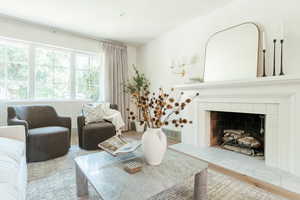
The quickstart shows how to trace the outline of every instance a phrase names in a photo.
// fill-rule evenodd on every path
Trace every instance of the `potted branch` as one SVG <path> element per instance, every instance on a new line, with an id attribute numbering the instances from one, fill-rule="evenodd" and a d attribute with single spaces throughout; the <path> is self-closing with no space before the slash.
<path id="1" fill-rule="evenodd" d="M 127 81 L 124 85 L 125 92 L 129 94 L 130 94 L 132 103 L 135 105 L 135 110 L 137 111 L 130 113 L 130 119 L 135 123 L 135 127 L 137 132 L 144 132 L 146 123 L 145 122 L 142 118 L 142 114 L 141 107 L 140 108 L 139 104 L 141 101 L 142 96 L 144 96 L 146 91 L 148 91 L 150 84 L 149 80 L 146 78 L 144 74 L 139 72 L 135 66 L 136 65 L 133 65 L 134 73 L 134 75 L 131 80 Z"/>
<path id="2" fill-rule="evenodd" d="M 145 91 L 143 95 L 139 98 L 138 104 L 139 110 L 141 110 L 142 115 L 142 119 L 147 126 L 148 127 L 142 137 L 142 145 L 145 158 L 148 164 L 153 165 L 159 165 L 162 161 L 167 147 L 167 143 L 166 136 L 163 132 L 161 128 L 164 126 L 173 125 L 176 127 L 183 127 L 188 124 L 193 123 L 187 119 L 180 116 L 181 111 L 183 111 L 187 105 L 191 103 L 193 98 L 197 97 L 199 95 L 198 93 L 191 97 L 190 98 L 182 99 L 184 94 L 182 91 L 177 98 L 173 98 L 174 89 L 171 90 L 171 95 L 165 92 L 161 87 L 157 93 L 150 93 L 149 91 Z M 129 119 L 134 120 L 135 116 L 134 112 L 129 110 Z"/>

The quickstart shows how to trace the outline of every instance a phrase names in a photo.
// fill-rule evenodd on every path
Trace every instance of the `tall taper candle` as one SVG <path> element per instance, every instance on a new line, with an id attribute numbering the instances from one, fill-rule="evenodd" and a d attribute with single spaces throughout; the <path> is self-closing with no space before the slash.
<path id="1" fill-rule="evenodd" d="M 277 40 L 275 38 L 273 41 L 274 46 L 273 49 L 273 54 L 274 52 L 273 57 L 273 76 L 276 76 L 276 44 Z"/>
<path id="2" fill-rule="evenodd" d="M 265 32 L 263 32 L 262 35 L 262 42 L 263 46 L 262 49 L 265 50 L 266 50 L 266 43 Z"/>
<path id="3" fill-rule="evenodd" d="M 265 56 L 266 58 L 266 49 L 263 49 L 263 75 L 261 76 L 266 77 L 265 63 L 265 58 L 266 60 Z"/>
<path id="4" fill-rule="evenodd" d="M 284 40 L 282 39 L 280 40 L 281 46 L 281 57 L 280 70 L 280 74 L 278 75 L 284 75 L 283 68 L 283 46 Z"/>

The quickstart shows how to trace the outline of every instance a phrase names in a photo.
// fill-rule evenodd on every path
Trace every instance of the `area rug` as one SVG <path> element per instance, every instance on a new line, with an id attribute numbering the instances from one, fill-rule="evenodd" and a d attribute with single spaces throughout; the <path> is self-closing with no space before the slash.
<path id="1" fill-rule="evenodd" d="M 74 159 L 77 156 L 95 152 L 81 150 L 77 145 L 72 145 L 70 151 L 66 156 L 45 162 L 34 163 L 28 164 L 28 176 L 29 180 L 27 196 L 27 200 L 77 200 L 76 193 Z M 261 189 L 238 180 L 211 170 L 209 170 L 208 183 L 209 200 L 286 200 L 286 199 L 267 192 Z M 150 200 L 192 200 L 193 190 L 193 179 L 186 181 L 181 185 L 159 194 Z M 89 191 L 90 195 L 89 198 L 81 198 L 84 199 L 97 200 L 99 198 L 90 186 Z"/>

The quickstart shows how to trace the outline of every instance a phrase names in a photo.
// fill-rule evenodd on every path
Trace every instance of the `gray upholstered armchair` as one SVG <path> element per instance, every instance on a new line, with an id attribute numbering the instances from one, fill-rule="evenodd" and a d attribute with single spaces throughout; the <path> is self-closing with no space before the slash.
<path id="1" fill-rule="evenodd" d="M 8 125 L 21 125 L 25 126 L 26 132 L 26 149 L 27 161 L 30 162 L 42 161 L 58 157 L 66 154 L 70 146 L 71 128 L 71 118 L 67 117 L 62 117 L 58 116 L 54 108 L 50 106 L 44 105 L 33 105 L 27 106 L 19 105 L 17 106 L 9 106 L 7 112 L 8 110 L 8 116 L 7 121 Z"/>
<path id="2" fill-rule="evenodd" d="M 98 144 L 103 141 L 115 135 L 116 131 L 114 125 L 110 122 L 105 120 L 100 122 L 97 122 L 89 124 L 85 124 L 85 118 L 82 114 L 81 116 L 78 116 L 77 121 L 78 132 L 79 146 L 84 149 L 89 150 L 94 150 L 98 149 Z M 116 104 L 112 104 L 111 103 L 110 108 L 117 110 L 118 110 L 118 106 Z"/>

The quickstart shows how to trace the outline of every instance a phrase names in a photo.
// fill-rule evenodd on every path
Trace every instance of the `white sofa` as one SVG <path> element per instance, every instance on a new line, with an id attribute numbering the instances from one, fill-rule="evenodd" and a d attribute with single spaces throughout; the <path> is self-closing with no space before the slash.
<path id="1" fill-rule="evenodd" d="M 7 200 L 26 200 L 27 173 L 26 154 L 25 134 L 25 130 L 23 126 L 4 126 L 0 128 L 0 199 Z"/>

